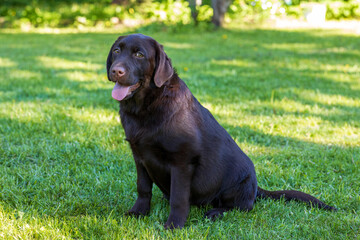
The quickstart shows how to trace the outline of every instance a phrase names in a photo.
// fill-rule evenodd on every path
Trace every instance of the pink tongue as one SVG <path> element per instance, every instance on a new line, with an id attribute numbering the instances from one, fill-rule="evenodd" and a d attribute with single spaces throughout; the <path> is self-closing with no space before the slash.
<path id="1" fill-rule="evenodd" d="M 127 95 L 129 91 L 130 86 L 124 87 L 126 86 L 121 86 L 120 84 L 116 82 L 116 83 L 112 91 L 112 98 L 114 98 L 116 100 L 120 101 L 124 99 Z"/>

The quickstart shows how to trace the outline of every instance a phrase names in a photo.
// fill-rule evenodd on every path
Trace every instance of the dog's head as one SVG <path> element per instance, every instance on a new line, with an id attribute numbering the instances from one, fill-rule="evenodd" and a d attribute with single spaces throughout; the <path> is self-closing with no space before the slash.
<path id="1" fill-rule="evenodd" d="M 110 81 L 115 82 L 115 86 L 112 92 L 112 97 L 117 100 L 120 101 L 131 98 L 135 93 L 145 87 L 149 87 L 153 86 L 158 88 L 162 87 L 165 82 L 169 80 L 174 73 L 170 60 L 165 53 L 162 46 L 152 38 L 141 34 L 131 34 L 133 35 L 122 36 L 117 39 L 111 48 L 107 60 L 107 74 Z"/>

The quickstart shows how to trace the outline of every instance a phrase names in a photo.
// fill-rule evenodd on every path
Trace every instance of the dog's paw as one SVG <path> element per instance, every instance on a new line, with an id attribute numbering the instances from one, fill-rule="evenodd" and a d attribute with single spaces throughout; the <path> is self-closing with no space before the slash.
<path id="1" fill-rule="evenodd" d="M 186 219 L 185 221 L 183 220 L 178 219 L 174 218 L 170 218 L 169 216 L 169 218 L 165 224 L 164 223 L 164 228 L 168 230 L 172 230 L 177 228 L 179 229 L 184 227 Z"/>
<path id="2" fill-rule="evenodd" d="M 140 204 L 136 203 L 130 210 L 125 213 L 126 216 L 133 216 L 137 217 L 144 216 L 148 215 L 150 211 L 150 206 L 149 206 L 146 204 Z"/>
<path id="3" fill-rule="evenodd" d="M 224 213 L 224 212 L 228 211 L 228 209 L 220 208 L 215 208 L 213 209 L 212 209 L 205 213 L 204 217 L 214 221 L 215 220 L 220 217 L 223 217 Z"/>
<path id="4" fill-rule="evenodd" d="M 125 215 L 126 216 L 140 217 L 148 215 L 149 211 L 138 211 L 130 210 L 126 212 Z"/>

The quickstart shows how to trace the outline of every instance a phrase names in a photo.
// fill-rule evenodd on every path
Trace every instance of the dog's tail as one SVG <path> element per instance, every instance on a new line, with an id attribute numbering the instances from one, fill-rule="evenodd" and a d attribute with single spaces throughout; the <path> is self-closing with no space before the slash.
<path id="1" fill-rule="evenodd" d="M 268 198 L 278 200 L 282 198 L 284 198 L 286 201 L 295 200 L 299 201 L 304 202 L 314 207 L 318 207 L 318 208 L 327 210 L 336 211 L 337 209 L 328 205 L 316 198 L 308 194 L 299 191 L 291 190 L 272 191 L 268 191 L 260 188 L 261 187 L 258 187 L 257 194 L 257 198 L 262 198 L 260 199 Z"/>

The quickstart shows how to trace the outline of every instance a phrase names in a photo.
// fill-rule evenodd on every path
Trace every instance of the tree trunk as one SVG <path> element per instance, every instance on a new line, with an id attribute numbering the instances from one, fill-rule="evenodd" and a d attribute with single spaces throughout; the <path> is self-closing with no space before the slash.
<path id="1" fill-rule="evenodd" d="M 197 7 L 201 5 L 202 4 L 202 0 L 188 0 L 190 9 L 191 9 L 191 15 L 196 24 L 198 23 L 197 19 L 198 13 Z"/>
<path id="2" fill-rule="evenodd" d="M 227 12 L 227 10 L 231 3 L 231 0 L 212 0 L 213 15 L 212 20 L 213 24 L 218 27 L 220 27 L 223 25 L 225 13 Z"/>

